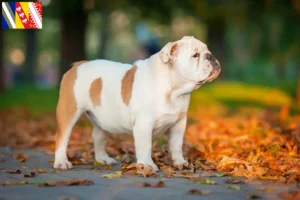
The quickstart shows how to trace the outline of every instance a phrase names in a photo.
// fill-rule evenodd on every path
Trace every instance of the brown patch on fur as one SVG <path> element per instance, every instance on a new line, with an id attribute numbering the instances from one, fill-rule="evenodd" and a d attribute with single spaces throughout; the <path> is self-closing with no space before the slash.
<path id="1" fill-rule="evenodd" d="M 98 78 L 94 80 L 91 85 L 90 88 L 89 92 L 90 98 L 94 106 L 94 107 L 102 105 L 101 104 L 101 100 L 102 84 L 102 79 L 100 78 Z"/>
<path id="2" fill-rule="evenodd" d="M 121 94 L 123 102 L 128 106 L 132 95 L 132 91 L 134 79 L 134 76 L 137 69 L 137 66 L 134 65 L 131 69 L 126 72 L 122 80 L 121 90 Z"/>
<path id="3" fill-rule="evenodd" d="M 88 61 L 80 61 L 72 64 L 71 68 L 65 73 L 62 79 L 60 87 L 59 99 L 56 111 L 57 126 L 56 141 L 56 148 L 58 148 L 66 129 L 67 129 L 69 124 L 72 120 L 75 114 L 77 109 L 77 105 L 76 100 L 74 94 L 74 85 L 77 78 L 77 67 L 86 62 Z"/>

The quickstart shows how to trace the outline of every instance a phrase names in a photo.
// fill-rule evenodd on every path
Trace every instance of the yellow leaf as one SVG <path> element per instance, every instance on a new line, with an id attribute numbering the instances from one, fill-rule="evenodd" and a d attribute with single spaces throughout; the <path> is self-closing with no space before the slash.
<path id="1" fill-rule="evenodd" d="M 111 174 L 105 174 L 101 177 L 106 178 L 110 178 L 108 179 L 115 178 L 121 178 L 122 176 L 122 172 L 120 171 L 116 171 L 115 173 Z"/>
<path id="2" fill-rule="evenodd" d="M 105 165 L 99 162 L 95 161 L 94 160 L 93 166 L 100 167 L 100 166 L 104 166 Z"/>

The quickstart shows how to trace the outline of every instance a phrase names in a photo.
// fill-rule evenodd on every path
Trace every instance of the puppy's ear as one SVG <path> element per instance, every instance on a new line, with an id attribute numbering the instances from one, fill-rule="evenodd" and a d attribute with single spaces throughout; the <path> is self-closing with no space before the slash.
<path id="1" fill-rule="evenodd" d="M 160 58 L 162 61 L 162 62 L 166 63 L 171 62 L 169 63 L 174 63 L 176 60 L 179 48 L 179 45 L 177 43 L 169 42 L 169 43 L 165 45 L 161 51 L 159 53 Z"/>

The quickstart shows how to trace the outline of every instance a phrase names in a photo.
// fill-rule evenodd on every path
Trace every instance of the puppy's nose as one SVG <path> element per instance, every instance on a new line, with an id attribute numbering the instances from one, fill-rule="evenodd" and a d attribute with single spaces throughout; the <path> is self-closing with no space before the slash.
<path id="1" fill-rule="evenodd" d="M 205 57 L 207 60 L 212 60 L 213 59 L 213 55 L 211 53 L 207 53 L 206 52 Z"/>

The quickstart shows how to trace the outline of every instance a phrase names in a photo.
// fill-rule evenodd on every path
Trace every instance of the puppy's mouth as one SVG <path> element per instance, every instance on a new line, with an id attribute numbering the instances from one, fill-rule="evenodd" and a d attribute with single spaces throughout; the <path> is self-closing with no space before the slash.
<path id="1" fill-rule="evenodd" d="M 211 71 L 209 75 L 206 79 L 199 82 L 198 83 L 197 85 L 202 85 L 207 82 L 210 82 L 217 78 L 221 70 L 222 69 L 218 66 L 219 67 L 214 67 L 212 71 Z"/>

